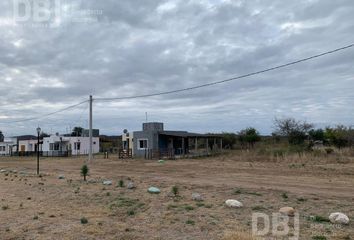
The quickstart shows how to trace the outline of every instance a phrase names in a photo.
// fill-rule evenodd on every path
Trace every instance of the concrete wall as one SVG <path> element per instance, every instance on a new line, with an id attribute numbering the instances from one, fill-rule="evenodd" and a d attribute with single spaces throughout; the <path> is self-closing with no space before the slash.
<path id="1" fill-rule="evenodd" d="M 36 147 L 35 147 L 37 144 L 38 140 L 20 140 L 19 143 L 18 151 L 21 152 L 23 151 L 28 152 L 34 152 L 36 151 Z"/>
<path id="2" fill-rule="evenodd" d="M 133 133 L 134 135 L 134 140 L 133 138 L 134 145 L 133 149 L 134 153 L 134 157 L 144 157 L 145 155 L 145 149 L 139 149 L 139 140 L 145 139 L 148 141 L 147 145 L 147 149 L 158 150 L 158 132 L 156 131 L 138 131 Z"/>

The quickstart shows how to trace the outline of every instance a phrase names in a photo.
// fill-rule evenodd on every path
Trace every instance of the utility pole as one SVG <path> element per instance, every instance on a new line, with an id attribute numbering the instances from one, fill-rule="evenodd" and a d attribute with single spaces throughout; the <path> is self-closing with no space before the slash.
<path id="1" fill-rule="evenodd" d="M 93 99 L 92 95 L 90 95 L 89 102 L 89 163 L 91 163 L 93 156 L 93 131 L 92 129 L 93 125 L 92 120 L 93 122 Z"/>

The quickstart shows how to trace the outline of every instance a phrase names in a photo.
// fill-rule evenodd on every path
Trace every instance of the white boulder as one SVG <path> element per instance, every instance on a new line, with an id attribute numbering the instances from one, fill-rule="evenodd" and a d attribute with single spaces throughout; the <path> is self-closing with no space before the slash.
<path id="1" fill-rule="evenodd" d="M 159 188 L 155 187 L 150 187 L 148 190 L 149 193 L 155 194 L 159 194 L 161 192 Z"/>
<path id="2" fill-rule="evenodd" d="M 239 208 L 243 207 L 243 204 L 242 203 L 238 201 L 233 199 L 230 199 L 225 202 L 225 203 L 228 207 L 235 208 Z"/>
<path id="3" fill-rule="evenodd" d="M 112 181 L 106 180 L 107 181 L 103 181 L 103 185 L 112 185 Z"/>
<path id="4" fill-rule="evenodd" d="M 345 214 L 338 212 L 336 213 L 334 213 L 330 214 L 329 219 L 331 223 L 338 224 L 346 225 L 349 224 L 349 220 L 348 216 L 345 215 Z"/>

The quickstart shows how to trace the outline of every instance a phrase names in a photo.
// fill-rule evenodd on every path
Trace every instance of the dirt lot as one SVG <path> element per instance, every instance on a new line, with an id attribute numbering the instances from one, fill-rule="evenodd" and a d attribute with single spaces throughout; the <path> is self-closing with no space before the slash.
<path id="1" fill-rule="evenodd" d="M 227 232 L 236 232 L 242 229 L 251 231 L 252 212 L 260 212 L 268 214 L 278 211 L 280 207 L 289 206 L 293 207 L 300 213 L 301 239 L 310 239 L 314 237 L 327 237 L 313 239 L 354 239 L 354 160 L 343 163 L 325 162 L 302 162 L 290 163 L 255 161 L 244 161 L 230 155 L 213 158 L 167 161 L 163 164 L 154 161 L 105 159 L 97 157 L 90 166 L 90 182 L 84 183 L 80 174 L 80 169 L 83 163 L 84 158 L 58 159 L 41 159 L 41 172 L 45 175 L 41 178 L 35 176 L 36 160 L 31 158 L 0 158 L 0 168 L 16 172 L 0 172 L 0 239 L 222 239 Z M 314 219 L 310 216 L 327 217 L 330 213 L 340 211 L 351 217 L 351 223 L 347 226 L 336 226 L 326 222 L 322 222 L 321 218 Z M 228 199 L 237 199 L 244 204 L 244 208 L 234 209 L 227 208 L 224 203 Z M 120 180 L 124 180 L 125 185 L 130 179 L 135 183 L 136 189 L 131 190 L 117 186 Z M 153 195 L 146 192 L 149 186 L 155 186 L 161 189 L 161 194 Z M 191 199 L 192 193 L 201 193 L 204 198 L 204 202 L 196 202 Z M 179 197 L 170 196 L 171 188 L 175 185 L 179 187 Z M 113 181 L 112 186 L 103 186 L 102 181 L 107 179 Z M 88 224 L 81 224 L 81 218 L 87 218 Z M 58 179 L 58 175 L 66 175 L 64 180 Z"/>

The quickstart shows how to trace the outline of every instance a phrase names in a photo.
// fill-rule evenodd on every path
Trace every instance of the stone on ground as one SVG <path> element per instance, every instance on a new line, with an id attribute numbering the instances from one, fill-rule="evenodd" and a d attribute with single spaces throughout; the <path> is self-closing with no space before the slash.
<path id="1" fill-rule="evenodd" d="M 160 160 L 157 162 L 162 164 L 166 162 L 163 160 Z"/>
<path id="2" fill-rule="evenodd" d="M 129 189 L 134 189 L 135 187 L 135 186 L 134 182 L 130 182 L 132 181 L 128 182 L 127 187 Z"/>
<path id="3" fill-rule="evenodd" d="M 203 201 L 204 200 L 201 194 L 197 193 L 192 193 L 192 200 L 197 201 Z"/>
<path id="4" fill-rule="evenodd" d="M 235 208 L 239 208 L 243 207 L 243 204 L 237 200 L 231 199 L 227 200 L 225 203 L 228 207 Z"/>
<path id="5" fill-rule="evenodd" d="M 345 225 L 349 224 L 349 220 L 348 216 L 345 215 L 345 214 L 338 212 L 336 213 L 334 213 L 330 214 L 329 219 L 332 222 L 330 223 L 339 224 Z"/>
<path id="6" fill-rule="evenodd" d="M 155 194 L 159 194 L 161 192 L 160 189 L 159 189 L 155 187 L 150 187 L 148 190 L 149 193 Z"/>
<path id="7" fill-rule="evenodd" d="M 112 185 L 112 181 L 106 180 L 107 181 L 103 181 L 103 185 Z"/>
<path id="8" fill-rule="evenodd" d="M 279 213 L 283 214 L 284 215 L 291 216 L 291 217 L 295 215 L 295 209 L 291 207 L 283 207 L 279 209 Z"/>
<path id="9" fill-rule="evenodd" d="M 64 175 L 60 175 L 59 174 L 58 179 L 65 179 L 65 176 Z"/>

